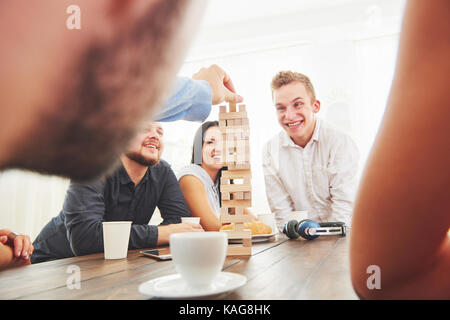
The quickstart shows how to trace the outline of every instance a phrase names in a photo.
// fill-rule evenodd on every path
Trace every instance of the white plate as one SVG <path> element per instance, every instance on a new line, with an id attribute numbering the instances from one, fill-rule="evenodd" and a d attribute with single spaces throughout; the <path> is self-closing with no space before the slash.
<path id="1" fill-rule="evenodd" d="M 198 297 L 218 294 L 237 289 L 247 282 L 247 278 L 244 276 L 239 274 L 226 272 L 221 272 L 215 279 L 210 287 L 197 289 L 189 286 L 184 281 L 179 274 L 174 274 L 153 279 L 143 283 L 138 288 L 139 292 L 147 296 L 167 298 L 183 298 Z"/>
<path id="2" fill-rule="evenodd" d="M 252 239 L 267 238 L 269 238 L 276 235 L 276 233 L 273 233 L 269 234 L 262 234 L 252 235 Z"/>
<path id="3" fill-rule="evenodd" d="M 273 233 L 269 234 L 264 234 L 252 235 L 252 243 L 268 241 L 271 237 L 275 236 L 278 233 Z M 242 240 L 240 239 L 229 239 L 229 243 L 242 243 Z"/>

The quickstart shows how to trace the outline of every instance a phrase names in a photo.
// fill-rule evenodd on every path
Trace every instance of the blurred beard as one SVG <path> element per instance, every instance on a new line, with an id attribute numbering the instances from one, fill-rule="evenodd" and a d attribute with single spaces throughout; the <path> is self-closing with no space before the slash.
<path id="1" fill-rule="evenodd" d="M 187 19 L 186 11 L 195 1 L 183 0 L 159 1 L 136 21 L 110 41 L 97 42 L 85 50 L 66 73 L 69 79 L 58 91 L 65 93 L 55 98 L 51 108 L 45 106 L 32 132 L 23 133 L 22 143 L 17 145 L 16 151 L 4 168 L 22 168 L 48 174 L 54 174 L 68 177 L 76 181 L 94 181 L 105 174 L 111 173 L 117 167 L 119 156 L 124 150 L 145 119 L 150 119 L 158 106 L 162 104 L 176 72 L 183 58 L 178 54 L 179 49 L 185 52 L 184 43 L 181 49 L 179 25 Z M 140 157 L 143 162 L 154 164 L 160 161 L 150 160 Z"/>
<path id="2" fill-rule="evenodd" d="M 129 159 L 134 161 L 144 166 L 153 166 L 159 163 L 160 159 L 159 155 L 157 159 L 152 159 L 144 156 L 139 152 L 129 152 L 125 154 Z"/>

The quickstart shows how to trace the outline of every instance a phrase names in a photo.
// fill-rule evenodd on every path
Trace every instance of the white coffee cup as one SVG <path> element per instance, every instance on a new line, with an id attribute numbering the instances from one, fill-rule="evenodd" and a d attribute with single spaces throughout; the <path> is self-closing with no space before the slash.
<path id="1" fill-rule="evenodd" d="M 191 287 L 200 288 L 208 287 L 212 284 L 214 279 L 220 274 L 225 260 L 228 241 L 226 233 L 222 232 L 188 232 L 184 233 L 170 234 L 170 249 L 177 271 L 185 282 Z"/>
<path id="2" fill-rule="evenodd" d="M 187 221 L 187 223 L 200 224 L 200 217 L 182 217 L 181 220 L 182 223 L 186 223 Z"/>
<path id="3" fill-rule="evenodd" d="M 308 218 L 308 216 L 307 211 L 294 211 L 290 213 L 290 219 L 288 220 L 293 220 L 300 221 Z"/>
<path id="4" fill-rule="evenodd" d="M 105 259 L 119 259 L 126 258 L 127 256 L 129 241 L 132 221 L 113 221 L 111 222 L 103 222 L 103 229 L 104 251 L 104 255 Z"/>
<path id="5" fill-rule="evenodd" d="M 258 217 L 258 220 L 271 227 L 272 231 L 272 233 L 277 233 L 278 231 L 276 224 L 275 217 L 273 213 L 264 213 L 262 214 L 258 214 L 257 219 Z"/>

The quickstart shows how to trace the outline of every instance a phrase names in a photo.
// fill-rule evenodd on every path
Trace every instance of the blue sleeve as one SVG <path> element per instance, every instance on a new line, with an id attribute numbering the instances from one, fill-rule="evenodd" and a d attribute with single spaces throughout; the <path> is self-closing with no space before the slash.
<path id="1" fill-rule="evenodd" d="M 181 120 L 203 122 L 209 115 L 211 110 L 212 96 L 212 92 L 208 83 L 203 80 L 195 80 L 187 78 L 178 77 L 173 88 L 170 96 L 156 116 L 155 121 L 168 122 L 170 121 Z"/>

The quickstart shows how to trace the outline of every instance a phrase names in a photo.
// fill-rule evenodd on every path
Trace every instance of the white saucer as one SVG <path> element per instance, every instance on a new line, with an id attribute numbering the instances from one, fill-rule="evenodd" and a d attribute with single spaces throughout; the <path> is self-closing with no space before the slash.
<path id="1" fill-rule="evenodd" d="M 187 285 L 181 278 L 180 274 L 174 274 L 153 279 L 143 283 L 138 288 L 139 292 L 147 296 L 167 298 L 183 298 L 198 297 L 218 294 L 237 289 L 247 282 L 247 278 L 244 276 L 239 274 L 226 272 L 221 272 L 215 279 L 210 287 L 206 288 L 194 288 Z"/>

